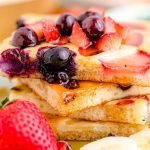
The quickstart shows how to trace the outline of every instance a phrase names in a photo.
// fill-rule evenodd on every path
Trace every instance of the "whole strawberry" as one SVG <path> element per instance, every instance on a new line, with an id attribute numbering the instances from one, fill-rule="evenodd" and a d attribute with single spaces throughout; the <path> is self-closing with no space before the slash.
<path id="1" fill-rule="evenodd" d="M 19 100 L 12 103 L 8 105 L 4 108 L 0 110 L 0 150 L 57 150 L 57 146 L 55 137 L 48 123 L 45 118 L 37 107 L 32 103 L 28 101 Z"/>

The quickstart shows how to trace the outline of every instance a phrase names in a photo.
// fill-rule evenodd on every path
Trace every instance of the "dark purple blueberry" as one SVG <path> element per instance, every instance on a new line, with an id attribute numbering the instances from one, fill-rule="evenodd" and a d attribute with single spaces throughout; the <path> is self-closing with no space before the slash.
<path id="1" fill-rule="evenodd" d="M 68 83 L 64 85 L 64 87 L 70 89 L 74 89 L 79 88 L 79 84 L 77 80 L 69 80 L 69 82 Z"/>
<path id="2" fill-rule="evenodd" d="M 17 30 L 14 34 L 12 41 L 12 44 L 17 47 L 24 48 L 28 47 L 32 47 L 38 44 L 38 39 L 36 33 L 31 29 L 24 27 L 22 27 L 18 29 Z"/>
<path id="3" fill-rule="evenodd" d="M 55 79 L 56 79 L 56 74 L 52 72 L 50 73 L 46 73 L 45 76 L 45 80 L 49 83 L 57 83 Z"/>
<path id="4" fill-rule="evenodd" d="M 16 23 L 17 27 L 18 28 L 26 26 L 25 25 L 25 23 L 23 19 L 19 19 L 19 21 L 18 19 Z"/>
<path id="5" fill-rule="evenodd" d="M 39 69 L 42 74 L 43 75 L 45 80 L 50 83 L 55 83 L 60 84 L 66 87 L 71 88 L 78 88 L 77 83 L 71 79 L 74 75 L 75 77 L 75 70 L 76 72 L 75 65 L 76 65 L 74 61 L 75 53 L 69 49 L 62 47 L 59 46 L 55 47 L 44 47 L 39 49 L 37 55 L 37 56 L 39 63 Z"/>
<path id="6" fill-rule="evenodd" d="M 126 90 L 130 89 L 132 86 L 130 85 L 126 86 L 118 84 L 119 88 L 123 90 L 123 91 Z"/>
<path id="7" fill-rule="evenodd" d="M 83 30 L 86 34 L 91 40 L 98 40 L 104 33 L 104 23 L 102 19 L 98 17 L 94 16 L 90 16 L 88 17 L 82 21 L 81 25 Z"/>
<path id="8" fill-rule="evenodd" d="M 63 72 L 58 72 L 58 77 L 61 85 L 62 84 L 67 84 L 69 81 L 69 77 L 67 73 Z"/>
<path id="9" fill-rule="evenodd" d="M 45 63 L 46 68 L 51 68 L 49 69 L 54 68 L 52 69 L 57 70 L 61 68 L 66 66 L 68 63 L 70 57 L 70 53 L 68 49 L 66 48 L 61 47 L 57 46 L 58 47 L 48 48 L 48 49 L 43 55 L 43 57 L 41 58 L 43 62 L 44 65 Z"/>
<path id="10" fill-rule="evenodd" d="M 15 49 L 11 49 L 5 50 L 5 51 L 1 53 L 1 59 L 0 66 L 3 71 L 11 76 L 23 74 L 21 73 L 25 73 L 25 69 L 27 68 L 27 64 L 29 63 L 29 58 L 27 54 L 21 49 L 17 48 L 13 48 Z"/>
<path id="11" fill-rule="evenodd" d="M 78 23 L 81 25 L 82 21 L 88 17 L 91 16 L 95 16 L 101 18 L 101 16 L 96 12 L 87 11 L 83 13 L 77 18 Z"/>
<path id="12" fill-rule="evenodd" d="M 64 13 L 66 14 L 61 15 L 58 20 L 57 22 L 57 26 L 62 36 L 70 36 L 72 32 L 72 28 L 75 21 L 75 18 L 70 14 Z"/>

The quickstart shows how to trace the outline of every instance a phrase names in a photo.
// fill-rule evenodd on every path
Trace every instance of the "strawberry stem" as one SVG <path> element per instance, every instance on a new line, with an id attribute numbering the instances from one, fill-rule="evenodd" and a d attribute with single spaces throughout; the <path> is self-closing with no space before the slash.
<path id="1" fill-rule="evenodd" d="M 7 97 L 6 98 L 0 101 L 0 109 L 3 108 L 3 107 L 9 100 Z"/>

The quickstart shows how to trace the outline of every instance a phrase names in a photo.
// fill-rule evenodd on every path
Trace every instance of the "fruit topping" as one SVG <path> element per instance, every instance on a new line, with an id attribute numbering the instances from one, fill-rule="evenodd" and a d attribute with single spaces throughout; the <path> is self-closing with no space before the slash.
<path id="1" fill-rule="evenodd" d="M 74 80 L 69 80 L 69 82 L 68 83 L 64 85 L 64 87 L 70 89 L 74 89 L 79 88 L 79 84 L 78 81 Z"/>
<path id="2" fill-rule="evenodd" d="M 77 23 L 79 22 L 75 22 L 73 26 L 72 33 L 70 37 L 70 42 L 80 47 L 84 48 L 88 47 L 91 43 L 90 41 L 86 35 L 83 31 L 79 24 Z"/>
<path id="3" fill-rule="evenodd" d="M 38 44 L 38 38 L 35 32 L 31 29 L 24 27 L 20 27 L 22 28 L 16 29 L 18 30 L 14 33 L 12 41 L 12 45 L 16 46 L 17 47 L 23 48 L 28 47 L 32 47 Z"/>
<path id="4" fill-rule="evenodd" d="M 143 41 L 143 36 L 139 33 L 137 33 L 133 31 L 129 30 L 129 31 L 126 36 L 126 37 L 123 41 L 122 43 L 125 44 L 137 46 L 141 45 Z"/>
<path id="5" fill-rule="evenodd" d="M 122 40 L 121 36 L 117 33 L 107 33 L 109 34 L 105 34 L 97 41 L 95 46 L 97 46 L 95 47 L 101 51 L 115 50 L 119 48 L 121 45 Z"/>
<path id="6" fill-rule="evenodd" d="M 102 18 L 101 17 L 97 12 L 89 11 L 87 11 L 83 13 L 77 18 L 78 23 L 81 25 L 82 21 L 85 19 L 90 16 L 94 16 Z"/>
<path id="7" fill-rule="evenodd" d="M 124 52 L 125 53 L 127 53 L 127 55 L 123 55 L 123 52 L 122 50 L 122 54 L 117 52 L 117 53 L 113 55 L 116 56 L 111 59 L 111 55 L 107 56 L 108 57 L 110 58 L 106 58 L 106 57 L 102 59 L 102 57 L 100 60 L 104 68 L 105 73 L 119 73 L 121 76 L 121 72 L 123 74 L 133 73 L 137 73 L 141 74 L 146 72 L 150 67 L 150 55 L 147 53 L 143 51 L 137 50 L 131 50 L 133 51 Z M 119 53 L 119 58 L 118 56 Z"/>
<path id="8" fill-rule="evenodd" d="M 16 100 L 15 102 L 11 103 L 2 109 L 1 108 L 0 115 L 0 132 L 0 138 L 1 140 L 0 145 L 0 149 L 5 150 L 41 150 L 39 149 L 46 150 L 58 150 L 57 145 L 57 143 L 54 134 L 45 117 L 36 106 L 32 103 L 28 101 L 22 100 Z"/>
<path id="9" fill-rule="evenodd" d="M 55 24 L 53 22 L 49 21 L 44 21 L 43 24 L 43 31 L 45 38 L 47 42 L 52 42 L 56 41 L 59 37 L 60 36 L 59 31 Z"/>
<path id="10" fill-rule="evenodd" d="M 52 48 L 47 48 L 47 51 L 43 54 L 43 58 L 42 59 L 45 66 L 47 66 L 48 69 L 53 69 L 57 70 L 61 68 L 66 66 L 67 65 L 69 60 L 71 56 L 69 55 L 71 55 L 69 51 L 69 49 L 61 47 L 54 47 Z"/>
<path id="11" fill-rule="evenodd" d="M 68 73 L 62 72 L 58 72 L 58 77 L 60 81 L 60 84 L 67 84 L 69 80 L 69 78 L 67 74 Z"/>
<path id="12" fill-rule="evenodd" d="M 127 35 L 128 31 L 128 27 L 126 27 L 126 26 L 116 22 L 110 17 L 106 17 L 104 18 L 105 28 L 105 33 L 117 33 L 121 35 L 123 39 L 125 39 Z"/>
<path id="13" fill-rule="evenodd" d="M 105 29 L 105 33 L 112 33 L 116 32 L 115 24 L 116 26 L 116 24 L 114 20 L 110 17 L 105 17 L 104 19 Z"/>
<path id="14" fill-rule="evenodd" d="M 0 67 L 3 71 L 11 76 L 18 75 L 25 73 L 26 69 L 28 69 L 29 62 L 29 58 L 28 54 L 23 51 L 24 50 L 17 48 L 13 48 L 15 49 L 10 49 L 6 50 L 3 52 L 1 54 Z"/>
<path id="15" fill-rule="evenodd" d="M 64 36 L 70 36 L 72 32 L 72 28 L 75 21 L 74 15 L 73 17 L 71 14 L 64 13 L 66 14 L 61 15 L 58 20 L 57 22 L 57 26 L 61 35 Z"/>
<path id="16" fill-rule="evenodd" d="M 56 83 L 64 85 L 64 86 L 69 83 L 71 77 L 75 75 L 75 63 L 73 59 L 73 58 L 75 55 L 75 53 L 67 48 L 62 48 L 64 47 L 55 46 L 57 47 L 44 47 L 40 49 L 39 49 L 37 57 L 38 57 L 40 66 L 39 67 L 40 71 L 43 75 L 46 81 L 47 81 L 50 83 Z M 74 86 L 73 84 L 68 86 L 70 88 L 74 88 Z"/>
<path id="17" fill-rule="evenodd" d="M 16 23 L 17 27 L 18 28 L 26 26 L 25 25 L 25 23 L 23 19 L 19 19 L 19 21 L 18 19 Z"/>
<path id="18" fill-rule="evenodd" d="M 86 48 L 79 48 L 79 53 L 84 56 L 90 56 L 95 55 L 101 52 L 102 51 L 98 49 L 93 46 L 91 46 L 85 49 Z"/>
<path id="19" fill-rule="evenodd" d="M 116 103 L 116 105 L 124 105 L 133 104 L 134 102 L 134 100 L 129 99 L 125 99 L 123 100 L 122 100 Z"/>
<path id="20" fill-rule="evenodd" d="M 43 27 L 43 21 L 40 21 L 36 22 L 32 24 L 27 24 L 24 26 L 34 31 L 35 32 L 37 36 L 39 41 L 43 41 L 44 40 Z"/>
<path id="21" fill-rule="evenodd" d="M 60 36 L 59 40 L 57 44 L 60 45 L 61 45 L 65 44 L 69 42 L 69 37 L 65 36 Z"/>
<path id="22" fill-rule="evenodd" d="M 120 34 L 122 37 L 122 39 L 126 39 L 127 37 L 128 31 L 129 33 L 129 28 L 126 26 L 119 23 L 116 23 L 115 26 L 116 32 Z"/>
<path id="23" fill-rule="evenodd" d="M 72 150 L 71 145 L 68 143 L 64 141 L 61 141 L 57 142 L 57 144 L 58 150 Z"/>
<path id="24" fill-rule="evenodd" d="M 90 16 L 88 17 L 82 21 L 81 26 L 84 32 L 85 32 L 89 39 L 94 40 L 98 40 L 104 33 L 104 24 L 103 20 L 99 17 L 95 16 Z"/>
<path id="25" fill-rule="evenodd" d="M 122 90 L 124 91 L 129 89 L 133 86 L 130 85 L 126 86 L 127 85 L 122 85 L 118 84 L 118 87 Z"/>

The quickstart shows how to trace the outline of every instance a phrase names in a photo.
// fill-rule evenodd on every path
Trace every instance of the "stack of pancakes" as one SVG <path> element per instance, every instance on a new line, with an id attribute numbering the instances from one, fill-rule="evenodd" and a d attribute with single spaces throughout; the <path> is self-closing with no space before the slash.
<path id="1" fill-rule="evenodd" d="M 17 85 L 11 89 L 10 93 L 9 98 L 12 101 L 19 99 L 26 99 L 36 104 L 46 116 L 56 135 L 58 139 L 65 140 L 93 140 L 108 136 L 128 136 L 148 127 L 147 119 L 150 113 L 150 82 L 149 78 L 143 77 L 138 75 L 134 76 L 131 73 L 130 77 L 125 74 L 111 77 L 106 75 L 102 79 L 103 82 L 98 82 L 102 80 L 99 75 L 100 70 L 98 64 L 96 67 L 96 58 L 103 54 L 100 54 L 89 57 L 80 56 L 77 60 L 76 59 L 78 68 L 76 78 L 79 83 L 79 88 L 75 89 L 67 89 L 61 85 L 57 84 L 51 84 L 41 79 L 36 79 L 42 77 L 38 74 L 31 75 L 26 78 L 17 78 Z M 140 22 L 133 22 L 133 26 L 137 24 L 144 27 L 134 29 L 144 36 L 143 44 L 140 46 L 143 50 L 147 50 L 148 46 L 150 43 L 150 34 L 148 34 L 148 29 L 150 32 L 150 29 L 147 22 L 142 23 Z M 44 17 L 42 16 L 30 15 L 26 15 L 22 17 L 26 22 L 31 23 L 40 19 Z M 10 40 L 9 38 L 2 43 L 1 50 L 13 47 L 8 44 Z M 129 46 L 124 46 L 122 49 L 129 51 L 135 50 L 135 47 Z M 34 57 L 35 50 L 37 47 L 28 48 L 26 49 L 32 51 L 30 54 Z M 76 46 L 71 44 L 65 46 L 76 51 Z M 45 44 L 43 43 L 37 46 L 40 47 Z M 115 55 L 115 52 L 112 52 L 111 56 Z M 46 17 L 54 18 L 56 17 L 45 16 Z"/>

